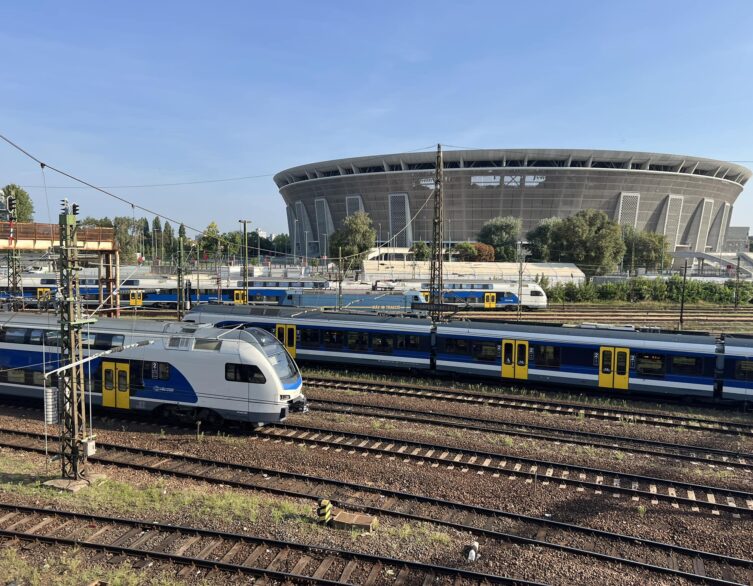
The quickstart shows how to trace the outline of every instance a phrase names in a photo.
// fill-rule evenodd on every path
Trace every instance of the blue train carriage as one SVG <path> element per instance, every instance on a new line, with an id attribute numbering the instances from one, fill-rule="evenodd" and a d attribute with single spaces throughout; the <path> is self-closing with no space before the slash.
<path id="1" fill-rule="evenodd" d="M 425 299 L 419 290 L 397 291 L 374 291 L 365 289 L 353 291 L 343 291 L 339 299 L 337 290 L 318 291 L 314 290 L 289 290 L 282 305 L 298 307 L 323 308 L 336 309 L 339 301 L 343 310 L 363 310 L 411 313 L 414 304 L 425 304 Z"/>
<path id="2" fill-rule="evenodd" d="M 430 369 L 431 325 L 427 320 L 360 313 L 323 312 L 315 309 L 273 308 L 257 308 L 246 306 L 223 306 L 209 305 L 195 308 L 185 318 L 200 323 L 210 323 L 222 328 L 233 328 L 240 324 L 261 328 L 274 333 L 285 345 L 288 351 L 298 359 L 315 361 L 321 363 L 350 364 L 358 366 L 394 367 L 404 369 Z"/>
<path id="3" fill-rule="evenodd" d="M 302 379 L 296 364 L 278 340 L 264 330 L 228 331 L 205 325 L 137 320 L 101 319 L 84 331 L 85 355 L 149 340 L 151 345 L 127 349 L 95 359 L 84 365 L 87 398 L 95 405 L 120 410 L 153 411 L 165 416 L 181 419 L 200 419 L 216 424 L 229 420 L 258 424 L 283 421 L 291 411 L 304 410 L 307 403 L 302 393 Z M 42 398 L 44 383 L 43 373 L 58 368 L 59 325 L 54 317 L 47 315 L 6 314 L 0 314 L 0 394 Z M 53 379 L 47 386 L 56 386 Z"/>
<path id="4" fill-rule="evenodd" d="M 496 282 L 472 280 L 444 280 L 443 299 L 445 303 L 453 304 L 463 309 L 471 309 L 504 310 L 511 311 L 517 308 L 519 298 L 521 307 L 526 311 L 546 309 L 548 305 L 546 293 L 538 283 L 523 283 L 521 289 L 522 296 L 518 297 L 518 284 L 510 282 Z M 420 283 L 422 295 L 428 300 L 429 292 L 429 283 Z"/>
<path id="5" fill-rule="evenodd" d="M 716 346 L 714 337 L 706 334 L 685 334 L 641 332 L 629 327 L 589 326 L 572 327 L 523 324 L 496 324 L 476 322 L 457 322 L 440 325 L 437 330 L 437 369 L 486 376 L 497 376 L 510 381 L 527 381 L 614 390 L 619 392 L 634 391 L 711 398 L 715 396 L 715 378 Z"/>
<path id="6" fill-rule="evenodd" d="M 724 361 L 723 366 L 723 393 L 725 397 L 739 401 L 753 402 L 753 336 L 737 335 L 728 335 L 723 338 Z"/>

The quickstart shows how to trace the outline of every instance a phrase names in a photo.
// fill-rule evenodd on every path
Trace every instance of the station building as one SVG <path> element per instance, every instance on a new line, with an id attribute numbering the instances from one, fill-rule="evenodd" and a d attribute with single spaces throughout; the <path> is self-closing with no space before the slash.
<path id="1" fill-rule="evenodd" d="M 629 151 L 540 149 L 493 150 L 456 150 L 444 152 L 444 178 L 445 244 L 475 240 L 483 224 L 494 217 L 512 215 L 522 219 L 524 233 L 548 217 L 567 217 L 587 208 L 601 210 L 618 223 L 666 235 L 674 252 L 723 253 L 733 205 L 751 176 L 751 170 L 733 163 L 689 156 Z M 363 210 L 370 215 L 378 234 L 379 245 L 407 247 L 417 240 L 430 240 L 433 209 L 429 197 L 433 191 L 436 153 L 428 151 L 343 159 L 303 165 L 282 171 L 273 177 L 287 206 L 287 218 L 295 254 L 315 256 L 327 254 L 329 238 L 347 216 Z"/>

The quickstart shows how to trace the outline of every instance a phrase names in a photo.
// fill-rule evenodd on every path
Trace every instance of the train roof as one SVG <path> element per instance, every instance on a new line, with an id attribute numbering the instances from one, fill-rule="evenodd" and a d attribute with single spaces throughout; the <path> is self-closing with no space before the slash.
<path id="1" fill-rule="evenodd" d="M 427 319 L 407 317 L 400 317 L 374 312 L 367 313 L 355 311 L 345 311 L 339 312 L 297 307 L 265 307 L 220 305 L 206 304 L 195 307 L 185 316 L 190 321 L 192 314 L 201 314 L 223 316 L 242 317 L 246 316 L 271 319 L 275 318 L 284 319 L 302 319 L 314 321 L 349 322 L 361 322 L 367 324 L 379 324 L 388 323 L 392 325 L 421 326 L 429 328 L 431 324 Z"/>
<path id="2" fill-rule="evenodd" d="M 212 327 L 208 324 L 188 324 L 181 322 L 158 320 L 146 320 L 126 318 L 99 318 L 89 326 L 91 330 L 98 331 L 114 332 L 126 334 L 144 334 L 168 336 L 173 335 L 191 335 L 198 334 L 210 338 L 227 332 L 226 329 Z M 59 328 L 59 321 L 56 314 L 30 314 L 11 312 L 0 312 L 0 327 L 18 327 Z"/>

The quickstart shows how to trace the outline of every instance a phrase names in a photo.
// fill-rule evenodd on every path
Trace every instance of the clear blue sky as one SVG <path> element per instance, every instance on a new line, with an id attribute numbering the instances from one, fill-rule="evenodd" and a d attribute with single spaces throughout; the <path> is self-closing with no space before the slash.
<path id="1" fill-rule="evenodd" d="M 468 147 L 556 147 L 646 150 L 733 160 L 753 160 L 753 1 L 526 2 L 492 1 L 308 2 L 4 2 L 1 8 L 0 131 L 46 161 L 100 185 L 134 185 L 262 175 L 254 180 L 176 187 L 112 190 L 200 228 L 215 219 L 223 230 L 237 229 L 237 218 L 250 218 L 269 231 L 286 231 L 284 207 L 270 175 L 289 166 L 325 159 L 417 149 L 437 142 Z M 41 222 L 49 218 L 39 167 L 0 143 L 0 183 L 28 184 Z M 51 216 L 56 219 L 58 199 L 66 194 L 81 203 L 83 215 L 132 215 L 129 207 L 90 191 L 49 189 Z M 753 225 L 753 185 L 739 198 L 732 221 L 737 225 Z M 69 181 L 48 172 L 48 185 L 70 185 Z"/>

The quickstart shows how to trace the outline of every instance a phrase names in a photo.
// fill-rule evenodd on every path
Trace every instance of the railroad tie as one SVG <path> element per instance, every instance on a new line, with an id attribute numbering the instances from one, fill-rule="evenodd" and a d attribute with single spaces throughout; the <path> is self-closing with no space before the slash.
<path id="1" fill-rule="evenodd" d="M 313 559 L 307 555 L 303 555 L 296 563 L 294 567 L 292 568 L 291 573 L 295 575 L 303 575 L 305 569 L 309 563 Z"/>
<path id="2" fill-rule="evenodd" d="M 319 565 L 311 578 L 318 579 L 323 579 L 329 569 L 333 564 L 335 562 L 335 558 L 331 557 L 326 557 Z"/>
<path id="3" fill-rule="evenodd" d="M 287 548 L 282 548 L 273 559 L 271 563 L 265 568 L 271 571 L 277 571 L 282 564 L 288 557 L 290 550 Z"/>
<path id="4" fill-rule="evenodd" d="M 247 556 L 242 565 L 247 566 L 252 566 L 256 561 L 266 550 L 266 546 L 262 544 L 255 547 L 253 551 Z"/>
<path id="5" fill-rule="evenodd" d="M 377 562 L 372 568 L 365 582 L 364 581 L 364 586 L 372 586 L 376 583 L 379 578 L 381 573 L 382 567 L 381 563 Z"/>
<path id="6" fill-rule="evenodd" d="M 338 581 L 342 583 L 347 583 L 349 580 L 353 572 L 358 566 L 358 562 L 355 560 L 349 560 L 345 566 L 341 575 Z"/>
<path id="7" fill-rule="evenodd" d="M 193 545 L 201 539 L 199 536 L 195 535 L 188 538 L 174 553 L 174 555 L 181 556 Z"/>

